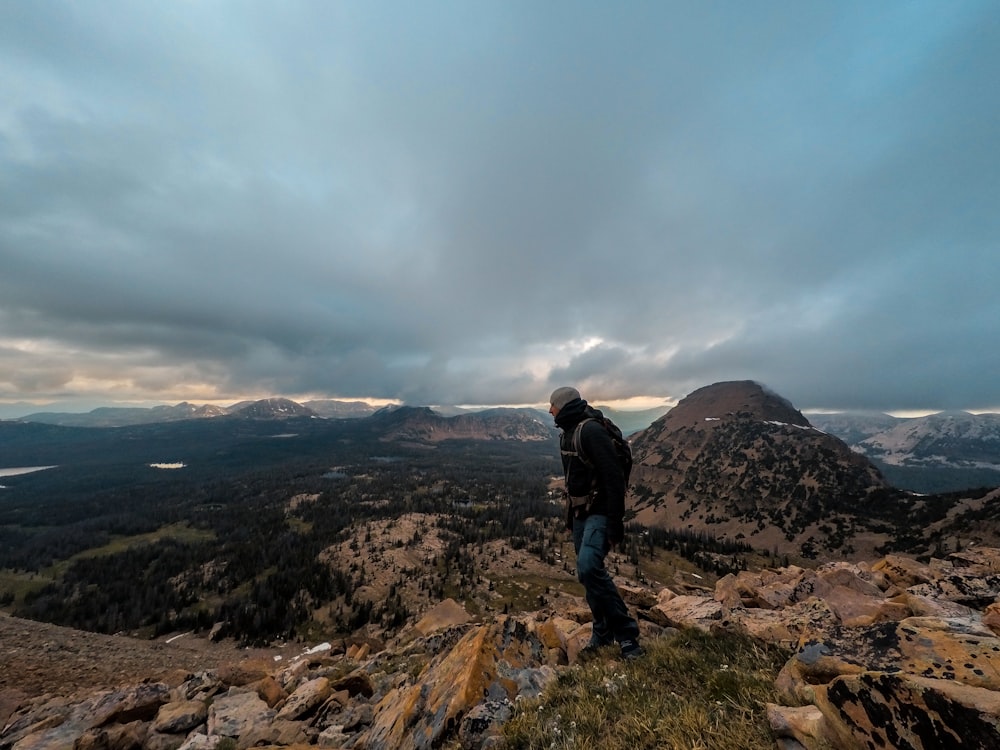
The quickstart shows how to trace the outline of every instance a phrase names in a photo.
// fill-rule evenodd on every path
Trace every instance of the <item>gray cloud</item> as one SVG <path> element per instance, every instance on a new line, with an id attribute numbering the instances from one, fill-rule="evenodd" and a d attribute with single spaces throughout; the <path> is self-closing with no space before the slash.
<path id="1" fill-rule="evenodd" d="M 993 93 L 1000 13 L 993 3 L 671 4 L 624 8 L 568 3 L 432 4 L 212 2 L 179 5 L 101 2 L 0 5 L 0 326 L 0 401 L 223 400 L 270 394 L 395 399 L 416 403 L 538 403 L 558 384 L 573 383 L 600 400 L 643 396 L 670 400 L 716 380 L 758 378 L 801 408 L 1000 409 L 996 386 L 1000 210 L 1000 102 Z"/>

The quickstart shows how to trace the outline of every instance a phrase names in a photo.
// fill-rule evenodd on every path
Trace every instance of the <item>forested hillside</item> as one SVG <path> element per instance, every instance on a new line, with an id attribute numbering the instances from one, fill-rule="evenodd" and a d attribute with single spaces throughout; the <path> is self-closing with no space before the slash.
<path id="1" fill-rule="evenodd" d="M 554 462 L 549 452 L 517 443 L 492 446 L 488 459 L 468 446 L 449 446 L 447 461 L 436 451 L 392 446 L 393 455 L 378 455 L 387 447 L 358 427 L 317 429 L 311 422 L 281 425 L 284 437 L 268 437 L 276 425 L 251 425 L 222 440 L 217 424 L 201 423 L 144 429 L 140 440 L 134 430 L 89 430 L 82 433 L 49 433 L 41 451 L 22 447 L 22 460 L 58 462 L 60 447 L 70 463 L 45 471 L 6 478 L 0 501 L 0 601 L 20 615 L 104 632 L 145 628 L 160 631 L 225 623 L 230 631 L 249 642 L 289 636 L 311 617 L 315 604 L 338 600 L 344 605 L 338 626 L 348 630 L 384 613 L 352 598 L 352 591 L 365 583 L 356 559 L 320 562 L 319 553 L 375 518 L 393 517 L 407 512 L 440 513 L 465 517 L 476 534 L 502 537 L 522 546 L 532 542 L 526 520 L 551 517 L 555 509 L 546 499 L 545 480 Z M 450 524 L 456 544 L 442 551 L 443 571 L 465 541 L 462 524 Z M 157 470 L 147 465 L 154 457 L 184 462 L 180 470 Z M 313 496 L 315 501 L 292 506 L 292 497 Z"/>

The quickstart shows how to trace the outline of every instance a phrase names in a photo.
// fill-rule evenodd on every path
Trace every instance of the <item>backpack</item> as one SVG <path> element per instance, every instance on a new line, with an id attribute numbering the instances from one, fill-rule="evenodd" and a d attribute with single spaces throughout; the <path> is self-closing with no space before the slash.
<path id="1" fill-rule="evenodd" d="M 585 455 L 582 449 L 582 439 L 581 435 L 584 424 L 591 421 L 595 421 L 602 425 L 611 438 L 624 478 L 626 490 L 628 489 L 633 462 L 631 446 L 624 437 L 622 431 L 613 421 L 606 417 L 599 411 L 593 410 L 589 416 L 579 422 L 574 431 L 572 442 L 573 448 L 576 454 L 585 465 L 592 468 L 592 464 Z"/>

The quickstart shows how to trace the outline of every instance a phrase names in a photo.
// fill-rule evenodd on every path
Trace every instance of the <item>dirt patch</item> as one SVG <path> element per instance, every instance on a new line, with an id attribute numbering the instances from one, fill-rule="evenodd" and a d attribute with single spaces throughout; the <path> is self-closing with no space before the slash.
<path id="1" fill-rule="evenodd" d="M 48 693 L 64 696 L 140 683 L 146 680 L 158 681 L 181 672 L 192 673 L 217 669 L 230 665 L 259 666 L 271 671 L 278 669 L 282 660 L 293 658 L 302 652 L 302 646 L 292 644 L 285 649 L 242 649 L 231 643 L 213 643 L 206 638 L 190 635 L 154 641 L 119 635 L 103 635 L 12 617 L 0 612 L 0 698 L 4 693 L 34 696 Z"/>

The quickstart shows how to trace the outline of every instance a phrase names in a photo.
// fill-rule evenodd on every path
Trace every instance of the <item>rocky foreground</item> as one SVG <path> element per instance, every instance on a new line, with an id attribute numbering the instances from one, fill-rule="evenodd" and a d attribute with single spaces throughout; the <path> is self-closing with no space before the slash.
<path id="1" fill-rule="evenodd" d="M 573 664 L 590 635 L 584 606 L 568 612 L 545 611 L 475 623 L 453 602 L 445 602 L 417 624 L 398 645 L 373 653 L 370 645 L 322 646 L 270 666 L 263 659 L 235 666 L 171 671 L 153 679 L 90 693 L 23 695 L 0 705 L 0 750 L 182 748 L 314 746 L 381 750 L 437 747 L 451 741 L 471 750 L 492 747 L 517 698 L 537 696 L 564 669 Z M 795 567 L 724 577 L 712 591 L 624 589 L 649 639 L 670 628 L 731 629 L 788 647 L 793 654 L 776 681 L 781 704 L 766 707 L 778 748 L 785 750 L 832 748 L 1000 748 L 1000 549 L 977 549 L 954 554 L 926 565 L 895 555 L 873 563 L 830 563 L 814 571 Z"/>

